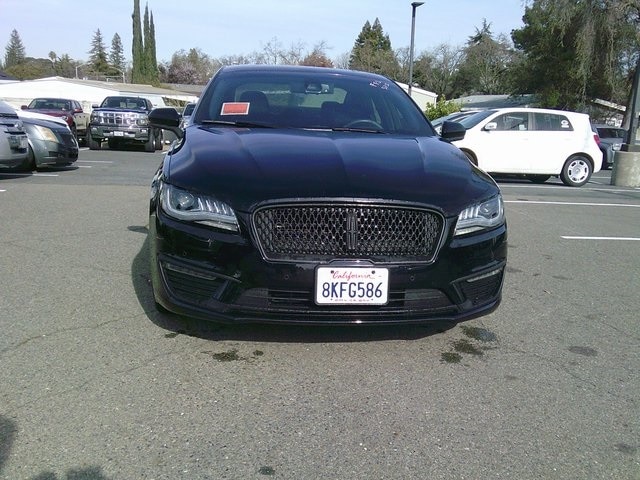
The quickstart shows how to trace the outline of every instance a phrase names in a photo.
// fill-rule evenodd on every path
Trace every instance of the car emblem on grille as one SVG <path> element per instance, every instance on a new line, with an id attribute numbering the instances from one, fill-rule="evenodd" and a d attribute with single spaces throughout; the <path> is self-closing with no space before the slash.
<path id="1" fill-rule="evenodd" d="M 352 251 L 356 250 L 358 242 L 358 222 L 356 214 L 352 209 L 347 212 L 346 225 L 346 245 L 348 251 Z"/>

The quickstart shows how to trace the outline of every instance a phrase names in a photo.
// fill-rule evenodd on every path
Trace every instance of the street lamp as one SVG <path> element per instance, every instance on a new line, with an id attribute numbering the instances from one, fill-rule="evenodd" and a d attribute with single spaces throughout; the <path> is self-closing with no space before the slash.
<path id="1" fill-rule="evenodd" d="M 413 77 L 413 62 L 414 46 L 415 24 L 415 15 L 417 7 L 422 5 L 426 2 L 412 2 L 412 16 L 411 35 L 409 67 L 409 73 L 408 92 L 409 96 L 411 96 Z"/>
<path id="2" fill-rule="evenodd" d="M 86 65 L 86 63 L 80 63 L 75 66 L 75 79 L 78 79 L 78 68 L 82 66 Z"/>

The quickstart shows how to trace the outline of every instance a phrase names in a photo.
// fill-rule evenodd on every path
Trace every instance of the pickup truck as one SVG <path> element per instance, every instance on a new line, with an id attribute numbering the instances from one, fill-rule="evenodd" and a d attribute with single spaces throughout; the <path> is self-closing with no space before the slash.
<path id="1" fill-rule="evenodd" d="M 142 144 L 146 152 L 152 152 L 163 149 L 163 141 L 162 130 L 151 127 L 148 123 L 148 114 L 153 108 L 151 101 L 145 97 L 125 96 L 109 96 L 104 99 L 100 105 L 94 105 L 91 115 L 86 137 L 88 145 L 91 150 L 98 150 L 102 148 L 102 143 L 106 140 L 110 149 L 117 149 L 126 144 Z"/>
<path id="2" fill-rule="evenodd" d="M 90 117 L 88 113 L 85 113 L 80 102 L 72 99 L 58 98 L 35 98 L 27 105 L 22 105 L 21 109 L 26 111 L 44 114 L 61 118 L 66 122 L 76 139 L 79 143 L 86 138 L 86 132 Z"/>

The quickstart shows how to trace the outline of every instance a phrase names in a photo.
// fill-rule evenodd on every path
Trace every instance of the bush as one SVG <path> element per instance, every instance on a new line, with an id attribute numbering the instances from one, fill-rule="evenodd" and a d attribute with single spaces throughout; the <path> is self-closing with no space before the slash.
<path id="1" fill-rule="evenodd" d="M 457 112 L 461 110 L 461 105 L 453 101 L 447 101 L 445 97 L 442 95 L 434 105 L 429 105 L 425 111 L 425 114 L 429 120 L 431 120 Z"/>

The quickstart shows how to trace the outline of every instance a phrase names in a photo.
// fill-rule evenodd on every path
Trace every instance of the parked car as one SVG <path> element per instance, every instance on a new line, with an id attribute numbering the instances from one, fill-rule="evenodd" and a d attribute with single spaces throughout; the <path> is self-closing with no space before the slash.
<path id="1" fill-rule="evenodd" d="M 195 108 L 196 104 L 197 103 L 187 103 L 182 113 L 181 125 L 183 129 L 188 123 L 189 119 L 191 116 Z"/>
<path id="2" fill-rule="evenodd" d="M 85 139 L 90 116 L 84 112 L 82 105 L 79 101 L 71 99 L 61 98 L 35 98 L 27 105 L 22 105 L 21 109 L 45 114 L 63 119 L 67 124 L 78 142 L 82 139 Z"/>
<path id="3" fill-rule="evenodd" d="M 52 116 L 47 119 L 28 117 L 21 117 L 28 137 L 28 155 L 23 164 L 23 168 L 30 171 L 39 169 L 43 167 L 70 165 L 77 160 L 79 150 L 77 140 L 66 123 L 57 122 Z"/>
<path id="4" fill-rule="evenodd" d="M 418 107 L 394 82 L 385 77 L 369 73 L 310 67 L 240 65 L 223 67 L 208 84 L 186 129 L 182 130 L 176 109 L 157 108 L 148 115 L 152 127 L 170 129 L 179 138 L 167 153 L 151 183 L 149 238 L 153 295 L 160 309 L 211 321 L 316 324 L 386 324 L 443 321 L 456 322 L 492 312 L 500 302 L 507 251 L 507 227 L 500 190 L 492 178 L 474 166 L 449 141 L 462 138 L 464 131 L 459 124 L 448 122 L 439 137 Z"/>
<path id="5" fill-rule="evenodd" d="M 552 176 L 559 176 L 563 183 L 569 186 L 581 186 L 587 183 L 593 173 L 599 171 L 602 165 L 602 154 L 597 144 L 591 129 L 588 115 L 580 113 L 547 109 L 527 108 L 486 109 L 459 121 L 467 130 L 464 139 L 453 142 L 469 157 L 471 162 L 490 174 L 519 174 L 534 182 L 543 183 Z"/>
<path id="6" fill-rule="evenodd" d="M 445 121 L 455 121 L 457 122 L 479 111 L 477 110 L 470 110 L 468 111 L 460 111 L 456 112 L 431 120 L 432 125 L 438 134 L 442 133 L 441 132 L 442 126 Z"/>
<path id="7" fill-rule="evenodd" d="M 5 169 L 12 169 L 21 166 L 24 162 L 27 156 L 28 150 L 28 140 L 23 124 L 14 108 L 5 102 L 0 100 L 0 168 Z"/>
<path id="8" fill-rule="evenodd" d="M 619 151 L 626 138 L 627 131 L 623 128 L 601 124 L 592 124 L 592 131 L 597 134 L 599 138 L 599 147 L 603 154 L 603 169 L 608 169 L 612 167 L 614 160 L 615 151 Z"/>

